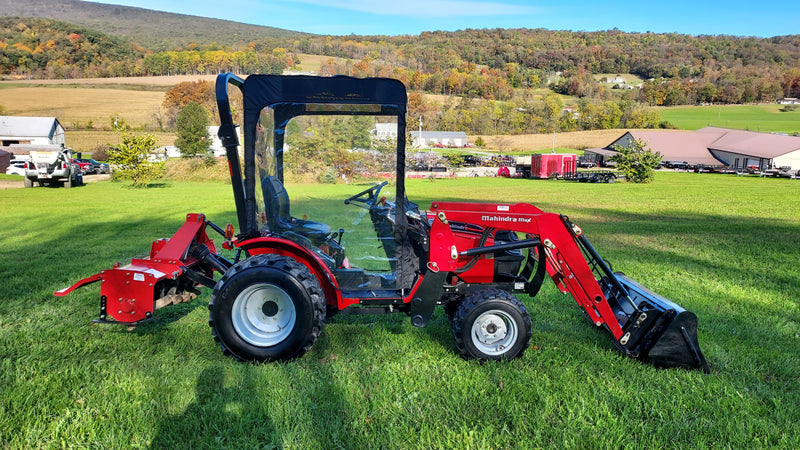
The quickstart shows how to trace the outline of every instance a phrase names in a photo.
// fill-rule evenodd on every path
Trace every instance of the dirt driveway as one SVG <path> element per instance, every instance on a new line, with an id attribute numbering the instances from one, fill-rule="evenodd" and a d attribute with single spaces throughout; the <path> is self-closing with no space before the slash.
<path id="1" fill-rule="evenodd" d="M 19 188 L 23 188 L 23 179 L 17 180 L 0 180 L 0 189 Z M 110 179 L 110 174 L 99 174 L 97 175 L 84 175 L 83 179 L 85 183 L 89 183 L 108 180 Z"/>

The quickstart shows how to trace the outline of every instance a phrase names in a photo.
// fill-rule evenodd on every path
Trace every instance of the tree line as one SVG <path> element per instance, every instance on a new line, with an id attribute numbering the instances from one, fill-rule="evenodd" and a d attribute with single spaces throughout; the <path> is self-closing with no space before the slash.
<path id="1" fill-rule="evenodd" d="M 539 88 L 550 88 L 562 94 L 605 101 L 634 101 L 654 106 L 702 103 L 772 102 L 781 97 L 800 97 L 800 35 L 769 38 L 641 33 L 624 33 L 617 30 L 594 32 L 551 31 L 539 29 L 490 29 L 449 32 L 426 32 L 416 36 L 309 36 L 283 38 L 272 37 L 224 48 L 214 43 L 202 46 L 192 44 L 167 51 L 154 52 L 111 36 L 50 19 L 1 18 L 0 23 L 0 73 L 43 78 L 62 78 L 192 74 L 210 74 L 228 71 L 244 74 L 277 73 L 297 66 L 300 53 L 330 56 L 320 67 L 321 75 L 384 76 L 400 79 L 412 90 L 490 100 L 515 100 Z M 635 91 L 619 93 L 596 83 L 594 74 L 614 74 L 631 73 L 647 80 Z"/>

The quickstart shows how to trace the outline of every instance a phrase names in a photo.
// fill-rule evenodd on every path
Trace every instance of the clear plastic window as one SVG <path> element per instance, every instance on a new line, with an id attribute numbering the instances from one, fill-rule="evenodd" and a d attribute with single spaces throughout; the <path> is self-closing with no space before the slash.
<path id="1" fill-rule="evenodd" d="M 327 105 L 304 105 L 308 115 L 299 115 L 273 129 L 275 111 L 266 107 L 262 112 L 257 129 L 256 144 L 257 186 L 260 223 L 265 230 L 300 244 L 309 249 L 331 269 L 343 291 L 371 290 L 376 291 L 397 289 L 397 245 L 395 241 L 395 217 L 397 134 L 396 116 L 363 115 L 368 111 L 381 111 L 378 105 L 357 105 L 358 115 L 346 115 L 347 106 L 337 105 L 335 110 Z"/>

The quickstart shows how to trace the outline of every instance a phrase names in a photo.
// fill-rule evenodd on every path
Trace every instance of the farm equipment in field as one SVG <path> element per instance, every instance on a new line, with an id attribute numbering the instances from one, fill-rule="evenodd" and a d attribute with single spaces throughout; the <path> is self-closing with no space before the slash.
<path id="1" fill-rule="evenodd" d="M 50 186 L 60 184 L 67 188 L 79 185 L 83 182 L 83 174 L 79 166 L 73 163 L 71 149 L 55 145 L 44 145 L 35 147 L 39 150 L 30 150 L 30 160 L 25 164 L 24 187 L 28 188 L 33 187 L 36 182 L 41 186 Z"/>
<path id="2" fill-rule="evenodd" d="M 617 180 L 626 178 L 624 172 L 608 170 L 589 170 L 587 171 L 576 171 L 564 173 L 561 179 L 568 181 L 599 183 L 613 183 Z"/>
<path id="3" fill-rule="evenodd" d="M 709 370 L 697 341 L 696 316 L 610 268 L 578 228 L 567 216 L 542 211 L 531 204 L 492 204 L 434 201 L 426 212 L 407 199 L 405 189 L 406 89 L 398 80 L 373 78 L 252 75 L 243 80 L 229 73 L 217 77 L 216 92 L 221 125 L 219 134 L 227 153 L 239 228 L 237 235 L 230 224 L 224 230 L 194 213 L 172 238 L 154 241 L 149 257 L 101 272 L 57 293 L 62 296 L 81 286 L 101 280 L 101 321 L 135 325 L 151 318 L 156 308 L 187 299 L 202 285 L 213 289 L 208 307 L 211 332 L 225 353 L 241 361 L 267 362 L 294 359 L 309 350 L 320 334 L 326 317 L 336 314 L 406 313 L 414 326 L 425 327 L 439 305 L 448 315 L 457 349 L 466 359 L 495 360 L 519 357 L 529 345 L 531 326 L 530 313 L 515 293 L 535 297 L 548 275 L 562 292 L 571 294 L 591 323 L 610 332 L 616 349 L 657 366 Z M 335 165 L 352 176 L 380 180 L 347 197 L 349 185 L 332 185 L 346 198 L 334 204 L 306 184 L 297 185 L 291 201 L 284 184 L 285 167 L 300 167 L 294 175 L 324 179 Z M 242 95 L 244 146 L 240 154 L 227 90 L 238 87 Z M 220 255 L 206 232 L 207 227 L 224 237 L 223 247 L 236 252 L 231 261 Z M 398 133 L 379 137 L 372 131 L 376 124 L 394 123 Z"/>

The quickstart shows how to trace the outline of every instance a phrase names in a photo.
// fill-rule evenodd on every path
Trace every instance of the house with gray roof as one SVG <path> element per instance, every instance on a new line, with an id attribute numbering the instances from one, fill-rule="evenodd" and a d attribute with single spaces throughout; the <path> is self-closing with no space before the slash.
<path id="1" fill-rule="evenodd" d="M 760 171 L 771 168 L 788 167 L 795 170 L 800 169 L 800 137 L 776 134 L 752 132 L 739 130 L 730 130 L 712 127 L 707 127 L 696 131 L 699 133 L 709 133 L 714 134 L 722 132 L 722 136 L 715 140 L 708 146 L 708 150 L 718 159 L 725 162 L 729 168 L 742 169 L 751 166 L 757 166 Z"/>
<path id="2" fill-rule="evenodd" d="M 24 145 L 65 145 L 65 131 L 63 127 L 55 117 L 29 117 L 7 116 L 0 116 L 0 146 L 9 146 L 13 144 Z"/>

